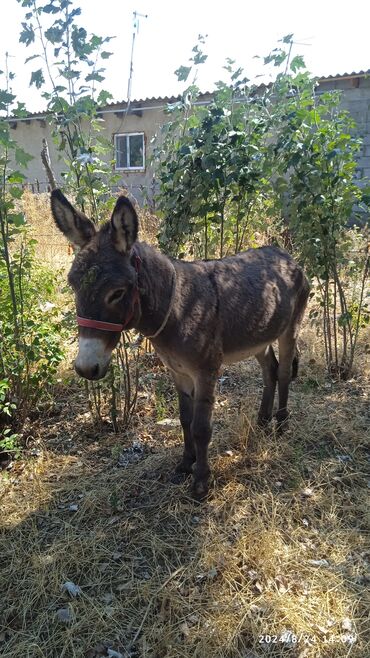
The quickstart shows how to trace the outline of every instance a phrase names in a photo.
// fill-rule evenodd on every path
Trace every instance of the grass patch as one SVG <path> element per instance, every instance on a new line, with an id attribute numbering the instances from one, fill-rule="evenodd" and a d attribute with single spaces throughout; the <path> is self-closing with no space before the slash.
<path id="1" fill-rule="evenodd" d="M 211 452 L 214 482 L 210 498 L 201 505 L 189 498 L 189 483 L 171 485 L 170 476 L 182 448 L 179 429 L 165 430 L 157 423 L 159 414 L 173 412 L 173 396 L 167 396 L 166 377 L 161 369 L 147 374 L 133 427 L 117 438 L 104 426 L 93 426 L 82 405 L 83 393 L 73 384 L 60 401 L 58 413 L 36 419 L 29 427 L 30 452 L 2 480 L 0 643 L 2 657 L 91 658 L 118 654 L 140 658 L 254 658 L 259 656 L 313 658 L 370 655 L 368 613 L 370 601 L 369 472 L 367 385 L 364 372 L 350 382 L 339 384 L 326 380 L 312 333 L 305 328 L 301 377 L 293 384 L 290 404 L 293 414 L 289 430 L 282 437 L 256 429 L 255 414 L 262 385 L 257 365 L 250 361 L 227 368 L 220 383 L 215 414 L 215 429 Z M 137 442 L 142 448 L 138 459 L 120 466 L 120 452 Z M 75 598 L 61 588 L 68 580 L 82 588 Z"/>

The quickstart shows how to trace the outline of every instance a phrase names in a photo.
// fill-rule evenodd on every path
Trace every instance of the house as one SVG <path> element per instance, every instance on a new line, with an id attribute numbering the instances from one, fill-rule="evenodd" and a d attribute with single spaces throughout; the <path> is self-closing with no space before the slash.
<path id="1" fill-rule="evenodd" d="M 177 98 L 162 97 L 133 100 L 128 108 L 126 102 L 111 103 L 99 109 L 98 113 L 104 121 L 104 131 L 107 138 L 111 140 L 114 153 L 115 170 L 121 174 L 121 186 L 126 188 L 140 202 L 152 199 L 154 190 L 153 171 L 150 163 L 151 143 L 153 138 L 167 118 L 165 111 L 168 104 L 177 101 Z M 320 79 L 317 94 L 332 90 L 340 90 L 342 94 L 342 107 L 349 111 L 357 123 L 360 136 L 364 139 L 363 150 L 359 159 L 359 174 L 370 179 L 370 70 L 335 75 Z M 36 191 L 47 191 L 48 185 L 40 157 L 43 137 L 47 139 L 54 172 L 58 181 L 62 180 L 62 174 L 66 169 L 66 165 L 54 147 L 45 113 L 33 113 L 24 118 L 11 119 L 11 125 L 14 140 L 35 158 L 30 162 L 27 174 L 27 183 Z M 212 99 L 212 93 L 201 94 L 197 102 L 201 104 L 208 104 Z"/>

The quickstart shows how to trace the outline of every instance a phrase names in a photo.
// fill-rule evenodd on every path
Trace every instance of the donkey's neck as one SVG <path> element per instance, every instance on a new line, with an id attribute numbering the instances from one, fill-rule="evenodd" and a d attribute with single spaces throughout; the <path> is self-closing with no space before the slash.
<path id="1" fill-rule="evenodd" d="M 174 266 L 169 258 L 151 246 L 145 243 L 137 242 L 135 245 L 135 251 L 141 259 L 140 269 L 138 275 L 138 281 L 141 309 L 141 317 L 135 328 L 146 336 L 152 336 L 156 334 L 168 316 L 173 297 L 174 275 Z"/>

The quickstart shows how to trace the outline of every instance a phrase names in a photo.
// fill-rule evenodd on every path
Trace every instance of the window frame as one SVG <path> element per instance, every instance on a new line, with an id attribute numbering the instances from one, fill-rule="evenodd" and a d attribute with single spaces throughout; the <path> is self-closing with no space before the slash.
<path id="1" fill-rule="evenodd" d="M 146 149 L 145 138 L 145 133 L 142 131 L 138 131 L 136 132 L 118 133 L 114 134 L 114 144 L 115 166 L 115 170 L 118 171 L 144 172 L 146 167 L 146 162 L 145 153 Z M 130 158 L 129 138 L 132 136 L 142 136 L 143 140 L 143 166 L 129 166 L 121 167 L 117 166 L 118 139 L 119 138 L 126 137 L 126 143 L 128 159 Z"/>

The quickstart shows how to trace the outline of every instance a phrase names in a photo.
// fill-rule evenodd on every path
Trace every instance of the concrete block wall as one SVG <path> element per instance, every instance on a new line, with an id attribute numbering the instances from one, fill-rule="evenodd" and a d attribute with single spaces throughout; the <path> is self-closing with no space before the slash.
<path id="1" fill-rule="evenodd" d="M 115 133 L 125 132 L 144 132 L 146 147 L 146 166 L 144 171 L 122 171 L 120 185 L 128 189 L 138 201 L 142 202 L 146 194 L 150 198 L 153 192 L 153 171 L 150 164 L 151 142 L 155 134 L 159 132 L 161 125 L 168 120 L 165 110 L 167 102 L 176 100 L 159 98 L 134 102 L 126 115 L 126 104 L 120 103 L 108 106 L 102 114 L 105 124 L 106 137 L 112 141 L 112 158 L 113 156 L 113 137 Z M 342 94 L 342 107 L 349 111 L 356 123 L 359 136 L 363 139 L 363 146 L 358 163 L 358 178 L 366 177 L 370 180 L 370 75 L 357 74 L 322 80 L 317 89 L 318 93 L 333 90 L 340 90 Z M 47 138 L 54 171 L 60 182 L 67 165 L 56 150 L 52 140 L 47 122 L 40 116 L 30 117 L 26 120 L 12 122 L 12 137 L 29 153 L 34 156 L 26 172 L 27 180 L 37 190 L 46 191 L 48 186 L 41 162 L 40 155 L 43 137 Z M 211 98 L 210 94 L 203 95 L 202 102 L 209 102 Z M 142 190 L 147 191 L 143 195 Z"/>
<path id="2" fill-rule="evenodd" d="M 357 125 L 357 133 L 363 141 L 362 149 L 358 159 L 358 178 L 364 177 L 370 179 L 370 74 L 367 76 L 351 77 L 335 80 L 327 80 L 321 83 L 318 88 L 319 92 L 327 91 L 335 89 L 341 91 L 341 105 L 344 109 L 348 110 Z"/>

